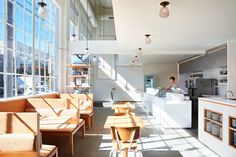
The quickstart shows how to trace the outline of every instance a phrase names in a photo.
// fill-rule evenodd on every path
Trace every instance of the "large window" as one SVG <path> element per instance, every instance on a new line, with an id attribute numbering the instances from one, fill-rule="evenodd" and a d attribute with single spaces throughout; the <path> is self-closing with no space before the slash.
<path id="1" fill-rule="evenodd" d="M 57 60 L 56 49 L 57 51 L 57 41 L 58 37 L 56 32 L 58 31 L 58 22 L 59 10 L 53 2 L 53 0 L 45 0 L 49 16 L 45 20 L 38 17 L 37 13 L 38 11 L 38 6 L 37 1 L 31 0 L 0 0 L 0 76 L 0 97 L 10 97 L 24 95 L 30 95 L 51 92 L 56 90 L 57 76 L 55 68 Z"/>

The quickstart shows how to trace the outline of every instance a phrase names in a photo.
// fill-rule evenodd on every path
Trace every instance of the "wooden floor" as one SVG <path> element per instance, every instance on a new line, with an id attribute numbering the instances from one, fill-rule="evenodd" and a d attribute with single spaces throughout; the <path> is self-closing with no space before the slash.
<path id="1" fill-rule="evenodd" d="M 139 142 L 138 148 L 143 151 L 143 156 L 146 157 L 209 157 L 218 157 L 213 152 L 203 145 L 194 137 L 185 130 L 183 129 L 166 129 L 162 128 L 157 120 L 147 113 L 145 109 L 140 105 L 136 104 L 135 114 L 142 117 L 146 127 L 141 133 L 142 137 Z M 109 153 L 111 149 L 111 139 L 109 134 L 109 130 L 103 128 L 106 119 L 108 115 L 113 115 L 113 111 L 108 107 L 95 107 L 94 109 L 95 119 L 93 128 L 88 131 L 86 129 L 86 135 L 84 140 L 79 135 L 75 135 L 74 145 L 75 152 L 73 157 L 108 157 Z M 43 139 L 43 143 L 48 144 L 54 144 L 58 146 L 59 152 L 59 157 L 69 157 L 67 147 L 66 137 L 57 137 L 59 138 L 51 137 L 47 137 Z M 131 157 L 134 155 L 130 154 Z"/>

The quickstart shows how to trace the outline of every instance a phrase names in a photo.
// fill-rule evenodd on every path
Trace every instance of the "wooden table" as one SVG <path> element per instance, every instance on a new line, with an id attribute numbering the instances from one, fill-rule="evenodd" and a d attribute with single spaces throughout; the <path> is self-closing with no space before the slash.
<path id="1" fill-rule="evenodd" d="M 72 155 L 74 154 L 74 150 L 73 137 L 78 130 L 82 129 L 82 136 L 84 139 L 85 133 L 85 123 L 83 119 L 81 119 L 73 117 L 41 117 L 40 120 L 40 130 L 42 133 L 42 135 L 55 136 L 67 136 L 68 138 L 68 150 L 70 151 L 70 155 Z"/>
<path id="2" fill-rule="evenodd" d="M 134 116 L 108 116 L 104 126 L 104 128 L 111 128 L 112 126 L 115 127 L 125 128 L 130 127 L 137 127 L 144 128 L 144 124 L 141 118 L 142 117 Z M 128 157 L 128 150 L 126 150 L 121 152 L 121 157 Z"/>
<path id="3" fill-rule="evenodd" d="M 140 118 L 142 117 L 136 116 L 108 116 L 104 126 L 104 128 L 109 128 L 113 126 L 116 127 L 124 128 L 129 127 L 137 127 L 144 128 L 144 124 L 142 119 Z"/>
<path id="4" fill-rule="evenodd" d="M 112 110 L 114 110 L 118 108 L 126 108 L 135 109 L 135 105 L 133 104 L 128 103 L 126 104 L 115 104 L 112 106 Z"/>

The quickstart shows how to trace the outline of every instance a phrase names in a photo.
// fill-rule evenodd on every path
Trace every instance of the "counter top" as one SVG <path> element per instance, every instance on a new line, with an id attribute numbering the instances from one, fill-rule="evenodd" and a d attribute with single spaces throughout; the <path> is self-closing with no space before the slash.
<path id="1" fill-rule="evenodd" d="M 199 98 L 199 100 L 203 100 L 204 101 L 218 103 L 216 104 L 222 105 L 234 107 L 236 107 L 236 100 L 224 99 L 226 98 L 218 97 L 207 97 L 203 98 Z"/>

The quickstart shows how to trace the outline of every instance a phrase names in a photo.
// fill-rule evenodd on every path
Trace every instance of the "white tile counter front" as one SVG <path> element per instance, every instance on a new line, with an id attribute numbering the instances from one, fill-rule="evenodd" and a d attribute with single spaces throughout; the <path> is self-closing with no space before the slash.
<path id="1" fill-rule="evenodd" d="M 236 157 L 236 147 L 231 146 L 229 137 L 231 132 L 229 129 L 230 123 L 230 119 L 228 118 L 232 117 L 236 118 L 236 101 L 231 100 L 217 97 L 212 97 L 214 98 L 199 98 L 199 110 L 198 123 L 199 121 L 198 127 L 199 125 L 198 132 L 198 136 L 199 140 L 210 148 L 214 151 L 219 155 L 223 157 Z M 222 116 L 222 120 L 221 124 L 222 128 L 222 139 L 218 138 L 214 136 L 210 133 L 206 131 L 205 132 L 206 125 L 206 113 L 205 115 L 206 110 L 221 114 Z"/>
<path id="2" fill-rule="evenodd" d="M 159 97 L 144 93 L 144 98 L 143 102 L 144 106 L 153 116 L 159 120 L 160 120 L 161 124 L 164 128 L 191 128 L 191 101 L 182 101 L 178 100 L 176 101 L 166 100 L 166 98 L 164 97 Z"/>

